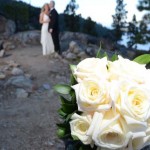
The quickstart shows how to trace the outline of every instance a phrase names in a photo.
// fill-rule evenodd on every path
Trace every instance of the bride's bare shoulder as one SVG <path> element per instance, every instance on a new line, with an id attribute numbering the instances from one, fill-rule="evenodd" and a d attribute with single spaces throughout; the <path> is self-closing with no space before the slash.
<path id="1" fill-rule="evenodd" d="M 41 11 L 40 16 L 43 16 L 44 14 L 44 12 L 42 12 Z"/>

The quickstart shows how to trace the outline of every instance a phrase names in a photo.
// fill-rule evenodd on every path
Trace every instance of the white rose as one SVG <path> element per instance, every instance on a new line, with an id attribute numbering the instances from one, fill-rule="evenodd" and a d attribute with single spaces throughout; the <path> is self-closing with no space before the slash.
<path id="1" fill-rule="evenodd" d="M 119 109 L 122 115 L 126 121 L 129 127 L 132 132 L 140 132 L 146 129 L 147 127 L 147 120 L 150 116 L 150 91 L 149 91 L 145 88 L 144 87 L 135 85 L 136 86 L 129 86 L 127 90 L 126 91 L 122 91 L 121 96 L 120 104 L 120 108 Z"/>
<path id="2" fill-rule="evenodd" d="M 106 57 L 105 57 L 101 59 L 97 58 L 87 58 L 85 59 L 79 63 L 74 71 L 74 73 L 76 77 L 78 82 L 80 82 L 84 79 L 88 78 L 92 78 L 105 79 L 108 77 L 107 64 L 108 62 Z"/>
<path id="3" fill-rule="evenodd" d="M 136 150 L 138 149 L 134 149 L 132 143 L 132 139 L 130 137 L 130 139 L 127 146 L 123 148 L 123 147 L 118 149 L 117 147 L 117 150 Z M 111 150 L 109 148 L 105 148 L 99 147 L 95 150 Z"/>
<path id="4" fill-rule="evenodd" d="M 91 111 L 108 110 L 111 106 L 111 101 L 109 97 L 109 86 L 108 82 L 104 82 L 96 80 L 90 79 L 88 79 L 84 80 L 80 83 L 71 87 L 75 90 L 78 107 L 78 110 L 81 111 Z"/>
<path id="5" fill-rule="evenodd" d="M 133 148 L 136 149 L 141 149 L 146 146 L 149 145 L 150 145 L 150 118 L 148 121 L 148 126 L 145 132 L 145 135 L 136 137 L 135 139 L 134 137 L 132 144 L 133 142 Z"/>
<path id="6" fill-rule="evenodd" d="M 71 134 L 73 136 L 74 136 L 78 137 L 81 141 L 82 142 L 85 144 L 90 144 L 92 143 L 92 139 L 91 136 L 90 136 L 86 134 L 90 126 L 91 122 L 91 117 L 90 115 L 82 116 L 81 116 L 77 114 L 73 114 L 71 118 L 72 120 L 71 122 L 70 120 Z"/>
<path id="7" fill-rule="evenodd" d="M 119 55 L 119 59 L 113 62 L 109 62 L 108 68 L 109 72 L 109 80 L 120 80 L 118 79 L 123 78 L 128 80 L 132 80 L 136 82 L 141 84 L 145 84 L 149 79 L 148 74 L 150 74 L 150 70 L 146 69 L 144 65 L 139 64 L 133 61 L 128 60 L 130 59 L 125 59 L 120 56 Z"/>
<path id="8" fill-rule="evenodd" d="M 126 148 L 129 142 L 132 137 L 132 135 L 128 130 L 126 122 L 121 118 L 119 114 L 115 114 L 110 110 L 111 111 L 107 111 L 102 118 L 102 114 L 98 113 L 95 114 L 97 115 L 94 115 L 91 125 L 92 128 L 93 124 L 95 125 L 94 131 L 89 129 L 88 133 L 91 133 L 91 130 L 93 133 L 93 134 L 92 138 L 95 143 L 96 146 L 108 149 L 122 149 Z"/>

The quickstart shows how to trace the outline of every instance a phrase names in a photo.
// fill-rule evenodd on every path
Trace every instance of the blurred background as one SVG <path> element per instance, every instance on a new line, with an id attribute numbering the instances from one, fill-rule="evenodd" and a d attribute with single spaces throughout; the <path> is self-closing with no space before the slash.
<path id="1" fill-rule="evenodd" d="M 67 0 L 62 1 L 56 0 L 56 8 L 60 15 L 60 31 L 64 31 L 79 32 L 84 33 L 95 36 L 104 38 L 126 46 L 127 48 L 131 48 L 141 50 L 150 51 L 150 46 L 149 42 L 150 40 L 150 8 L 150 0 L 135 0 L 131 1 L 127 0 L 109 0 L 101 1 L 95 0 L 91 1 Z M 31 30 L 36 30 L 34 29 L 40 30 L 41 27 L 39 23 L 39 18 L 40 10 L 44 3 L 49 3 L 49 0 L 42 1 L 30 0 L 0 0 L 0 15 L 8 19 L 12 20 L 15 24 L 14 29 L 11 29 L 17 32 Z M 0 32 L 2 32 L 1 28 Z M 1 25 L 2 29 L 2 24 Z"/>

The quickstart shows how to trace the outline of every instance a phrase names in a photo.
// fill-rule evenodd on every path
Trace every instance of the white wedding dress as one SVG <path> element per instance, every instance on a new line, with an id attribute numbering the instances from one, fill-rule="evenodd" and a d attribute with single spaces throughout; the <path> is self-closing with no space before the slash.
<path id="1" fill-rule="evenodd" d="M 53 40 L 51 35 L 48 31 L 48 27 L 49 23 L 44 23 L 42 24 L 41 33 L 41 42 L 43 51 L 43 55 L 49 55 L 53 53 L 54 51 L 54 47 Z M 43 16 L 43 21 L 48 21 L 49 20 L 49 16 L 45 14 Z"/>

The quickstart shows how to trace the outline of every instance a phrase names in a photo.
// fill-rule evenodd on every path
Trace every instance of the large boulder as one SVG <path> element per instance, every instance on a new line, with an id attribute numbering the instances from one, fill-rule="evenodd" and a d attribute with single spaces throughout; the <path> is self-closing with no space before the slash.
<path id="1" fill-rule="evenodd" d="M 16 48 L 16 46 L 14 42 L 5 40 L 3 43 L 3 48 L 6 50 L 12 50 Z"/>
<path id="2" fill-rule="evenodd" d="M 30 45 L 34 44 L 32 45 L 36 44 L 40 44 L 41 32 L 37 30 L 31 30 L 33 31 L 29 31 L 19 32 L 10 37 L 9 41 L 10 40 L 13 41 L 16 45 L 17 46 L 21 46 L 19 45 L 24 46 L 28 44 L 32 44 Z"/>
<path id="3" fill-rule="evenodd" d="M 0 15 L 0 24 L 1 22 L 0 29 L 0 34 L 3 34 L 5 31 L 6 22 L 7 22 L 6 18 Z"/>
<path id="4" fill-rule="evenodd" d="M 32 82 L 33 81 L 28 78 L 22 75 L 18 76 L 16 76 L 10 77 L 6 83 L 5 82 L 5 87 L 7 87 L 11 85 L 17 88 L 20 88 L 24 89 L 29 92 L 32 92 L 34 88 L 34 86 Z"/>
<path id="5" fill-rule="evenodd" d="M 80 47 L 81 43 L 80 42 L 72 41 L 69 43 L 69 47 L 68 50 L 63 52 L 62 55 L 65 59 L 70 60 L 80 60 L 78 59 L 82 60 L 82 59 L 87 57 L 86 53 L 85 53 L 84 49 L 83 49 Z"/>
<path id="6" fill-rule="evenodd" d="M 0 35 L 3 36 L 9 37 L 11 35 L 15 33 L 16 29 L 16 25 L 14 21 L 6 19 L 4 16 L 0 15 L 0 24 L 1 22 L 0 29 Z"/>
<path id="7" fill-rule="evenodd" d="M 99 45 L 100 41 L 99 43 L 100 39 L 98 38 L 87 34 L 76 32 L 71 32 L 67 31 L 69 32 L 62 32 L 60 35 L 60 40 L 62 41 L 66 41 L 67 40 L 68 41 L 69 39 L 69 43 L 71 41 L 79 41 L 84 44 L 89 44 L 89 43 L 97 45 Z"/>
<path id="8" fill-rule="evenodd" d="M 83 33 L 73 32 L 63 32 L 61 33 L 60 34 L 60 39 L 61 47 L 63 51 L 67 50 L 69 45 L 71 41 L 74 41 L 78 43 L 79 47 L 81 47 L 81 49 L 86 49 L 87 45 L 90 44 L 99 45 L 100 41 L 100 39 L 96 37 L 88 35 Z"/>
<path id="9" fill-rule="evenodd" d="M 15 22 L 11 20 L 7 20 L 5 28 L 5 35 L 8 35 L 9 36 L 14 34 L 16 30 L 16 26 Z"/>

